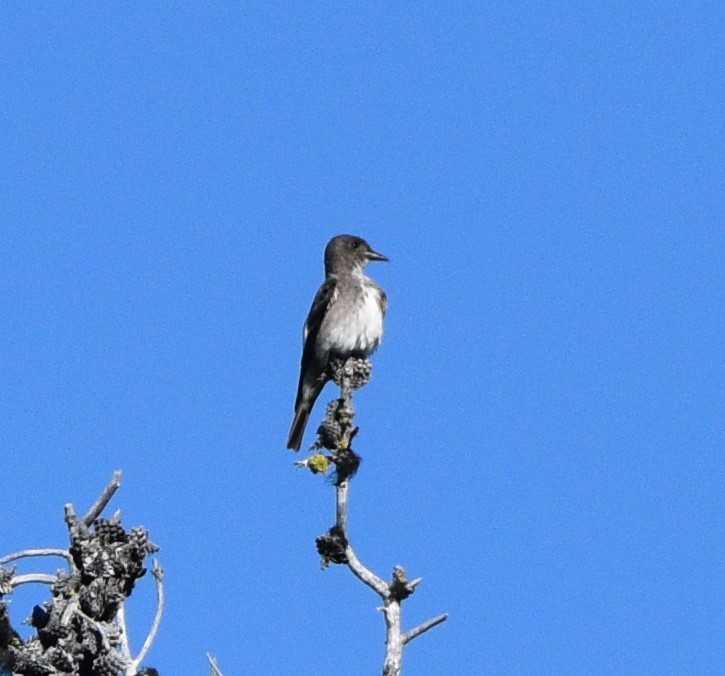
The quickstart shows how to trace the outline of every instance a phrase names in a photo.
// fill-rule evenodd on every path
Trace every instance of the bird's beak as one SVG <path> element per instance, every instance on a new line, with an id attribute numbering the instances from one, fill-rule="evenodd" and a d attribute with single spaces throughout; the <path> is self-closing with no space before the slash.
<path id="1" fill-rule="evenodd" d="M 374 261 L 389 262 L 389 259 L 385 256 L 371 249 L 366 252 L 366 256 L 369 261 Z"/>

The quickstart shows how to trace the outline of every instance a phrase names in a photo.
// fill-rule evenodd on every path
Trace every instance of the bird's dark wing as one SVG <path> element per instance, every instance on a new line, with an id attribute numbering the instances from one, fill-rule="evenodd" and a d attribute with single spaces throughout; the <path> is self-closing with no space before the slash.
<path id="1" fill-rule="evenodd" d="M 331 303 L 337 295 L 337 279 L 334 277 L 330 277 L 322 284 L 314 298 L 303 330 L 303 351 L 307 352 L 309 346 L 314 346 L 318 332 L 328 308 Z"/>
<path id="2" fill-rule="evenodd" d="M 322 323 L 331 303 L 335 300 L 337 293 L 337 281 L 336 277 L 330 277 L 321 286 L 314 299 L 303 330 L 303 348 L 300 371 L 300 375 L 295 406 L 296 411 L 308 399 L 312 399 L 310 407 L 325 382 L 322 378 L 326 364 L 317 364 L 318 360 L 315 354 L 317 338 Z"/>
<path id="3" fill-rule="evenodd" d="M 379 294 L 379 302 L 382 314 L 385 315 L 387 311 L 388 305 L 387 295 L 382 288 L 378 287 Z"/>

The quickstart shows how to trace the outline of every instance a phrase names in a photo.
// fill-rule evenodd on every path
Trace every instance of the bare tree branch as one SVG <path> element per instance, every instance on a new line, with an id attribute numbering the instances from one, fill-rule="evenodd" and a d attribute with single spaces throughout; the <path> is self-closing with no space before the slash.
<path id="1" fill-rule="evenodd" d="M 120 486 L 121 484 L 122 472 L 118 470 L 114 472 L 111 482 L 110 482 L 82 520 L 85 525 L 90 526 L 94 520 L 98 518 L 110 501 Z"/>
<path id="2" fill-rule="evenodd" d="M 125 601 L 119 605 L 116 619 L 121 632 L 121 651 L 124 658 L 130 662 L 132 661 L 130 646 L 130 638 L 128 634 L 125 609 Z"/>
<path id="3" fill-rule="evenodd" d="M 422 623 L 417 627 L 406 633 L 403 638 L 404 645 L 408 643 L 420 635 L 445 621 L 448 617 L 448 613 L 444 613 Z"/>
<path id="4" fill-rule="evenodd" d="M 12 578 L 10 584 L 11 588 L 15 588 L 24 584 L 33 583 L 49 584 L 51 585 L 55 583 L 57 579 L 56 575 L 37 573 L 31 573 L 17 576 Z"/>
<path id="5" fill-rule="evenodd" d="M 314 449 L 328 449 L 332 455 L 317 454 L 306 463 L 296 463 L 298 467 L 305 466 L 316 473 L 321 466 L 326 466 L 318 458 L 336 466 L 336 524 L 325 535 L 317 538 L 317 547 L 325 566 L 331 563 L 344 563 L 357 578 L 381 597 L 386 626 L 386 653 L 382 676 L 399 676 L 402 662 L 403 650 L 407 643 L 446 620 L 448 614 L 442 614 L 423 623 L 406 634 L 402 631 L 401 602 L 411 595 L 422 581 L 420 577 L 409 582 L 402 567 L 395 566 L 391 582 L 386 582 L 361 562 L 350 543 L 348 535 L 348 510 L 350 481 L 359 468 L 360 459 L 350 446 L 358 431 L 354 424 L 355 410 L 351 400 L 352 393 L 369 382 L 371 370 L 370 360 L 351 357 L 344 362 L 332 361 L 330 376 L 340 387 L 342 397 L 328 404 L 325 420 L 318 430 L 319 436 Z"/>
<path id="6" fill-rule="evenodd" d="M 378 594 L 384 599 L 386 595 L 387 584 L 373 572 L 361 563 L 349 542 L 345 551 L 347 558 L 347 564 L 352 573 L 360 580 Z"/>
<path id="7" fill-rule="evenodd" d="M 68 626 L 78 607 L 78 599 L 73 597 L 66 606 L 62 613 L 60 620 L 60 625 L 64 627 Z"/>
<path id="8" fill-rule="evenodd" d="M 348 540 L 345 550 L 348 566 L 354 575 L 384 599 L 387 589 L 387 583 L 379 577 L 368 568 L 362 564 Z M 337 516 L 336 523 L 337 526 L 346 537 L 347 530 L 347 506 L 349 493 L 350 481 L 347 479 L 338 483 L 336 490 L 336 512 Z"/>
<path id="9" fill-rule="evenodd" d="M 392 598 L 388 598 L 383 609 L 386 623 L 386 655 L 383 670 L 383 676 L 398 676 L 401 670 L 404 644 L 402 635 L 401 624 L 402 623 L 400 602 Z"/>
<path id="10" fill-rule="evenodd" d="M 164 609 L 165 601 L 165 597 L 163 583 L 164 572 L 156 559 L 154 559 L 152 572 L 156 580 L 157 600 L 157 607 L 154 619 L 149 633 L 138 655 L 133 661 L 134 667 L 138 667 L 145 657 L 154 641 L 159 628 Z"/>
<path id="11" fill-rule="evenodd" d="M 29 549 L 13 553 L 0 558 L 0 565 L 2 565 L 23 558 L 50 556 L 56 556 L 64 558 L 72 564 L 72 558 L 68 551 L 66 550 L 54 548 L 39 548 L 37 549 Z"/>
<path id="12" fill-rule="evenodd" d="M 223 676 L 223 674 L 219 668 L 217 662 L 216 658 L 215 658 L 209 653 L 207 653 L 207 658 L 210 664 L 211 669 L 210 676 Z"/>

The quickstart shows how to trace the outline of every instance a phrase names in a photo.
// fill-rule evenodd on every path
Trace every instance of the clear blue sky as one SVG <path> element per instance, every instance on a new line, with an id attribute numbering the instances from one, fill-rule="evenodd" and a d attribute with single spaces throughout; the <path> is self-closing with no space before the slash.
<path id="1" fill-rule="evenodd" d="M 723 354 L 724 10 L 716 3 L 322 3 L 258 3 L 8 4 L 0 12 L 1 196 L 0 396 L 3 515 L 0 550 L 65 544 L 61 505 L 70 500 L 85 509 L 118 467 L 126 478 L 113 506 L 123 508 L 125 524 L 148 526 L 167 572 L 168 611 L 149 661 L 164 675 L 206 673 L 205 652 L 215 653 L 226 674 L 377 674 L 382 663 L 384 628 L 376 597 L 341 568 L 320 572 L 313 540 L 333 523 L 333 489 L 319 478 L 294 470 L 295 455 L 284 448 L 296 386 L 302 322 L 322 275 L 322 251 L 328 238 L 343 231 L 363 236 L 392 261 L 369 269 L 391 299 L 385 338 L 376 356 L 373 382 L 358 396 L 359 450 L 365 461 L 352 489 L 350 535 L 363 561 L 387 577 L 396 563 L 425 581 L 404 608 L 406 628 L 446 610 L 449 622 L 409 646 L 405 674 L 713 674 L 725 671 Z M 153 602 L 152 584 L 145 580 L 132 600 L 132 642 L 141 645 Z M 31 598 L 17 597 L 11 610 L 17 620 L 30 613 Z"/>

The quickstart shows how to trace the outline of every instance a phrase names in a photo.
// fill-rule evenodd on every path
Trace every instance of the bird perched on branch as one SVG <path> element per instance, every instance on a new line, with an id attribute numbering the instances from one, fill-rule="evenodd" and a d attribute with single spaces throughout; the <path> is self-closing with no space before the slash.
<path id="1" fill-rule="evenodd" d="M 346 359 L 352 356 L 367 358 L 377 348 L 382 338 L 384 317 L 387 307 L 387 295 L 375 282 L 364 274 L 364 269 L 369 261 L 388 261 L 387 257 L 373 250 L 364 239 L 350 235 L 339 235 L 330 240 L 324 254 L 325 280 L 315 296 L 304 327 L 300 375 L 295 406 L 295 414 L 286 447 L 296 451 L 300 449 L 304 432 L 314 403 L 330 377 L 328 367 L 332 359 Z"/>

